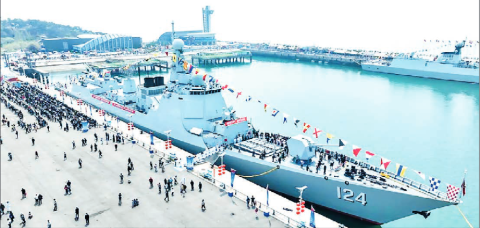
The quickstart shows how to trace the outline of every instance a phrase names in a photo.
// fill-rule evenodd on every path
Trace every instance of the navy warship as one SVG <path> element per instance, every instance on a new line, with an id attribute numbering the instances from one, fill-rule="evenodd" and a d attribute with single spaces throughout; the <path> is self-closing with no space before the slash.
<path id="1" fill-rule="evenodd" d="M 294 197 L 298 197 L 297 187 L 305 186 L 309 189 L 303 193 L 302 200 L 363 220 L 376 224 L 382 224 L 413 215 L 418 214 L 427 218 L 433 209 L 458 204 L 462 201 L 445 193 L 396 174 L 360 161 L 340 153 L 334 152 L 335 147 L 342 147 L 341 142 L 337 145 L 320 145 L 304 135 L 284 136 L 258 132 L 247 117 L 238 117 L 233 107 L 228 107 L 223 96 L 228 90 L 210 76 L 192 70 L 184 59 L 183 52 L 184 42 L 176 38 L 173 43 L 172 67 L 169 77 L 155 77 L 145 78 L 143 84 L 139 85 L 131 78 L 120 80 L 104 75 L 89 75 L 67 86 L 66 93 L 115 116 L 126 122 L 131 122 L 138 128 L 146 132 L 151 132 L 162 140 L 171 139 L 174 145 L 196 155 L 197 160 L 212 156 L 216 162 L 219 155 L 227 168 L 235 169 L 237 174 L 245 176 L 252 175 L 251 181 L 257 184 Z M 320 167 L 320 172 L 314 170 L 315 165 Z"/>

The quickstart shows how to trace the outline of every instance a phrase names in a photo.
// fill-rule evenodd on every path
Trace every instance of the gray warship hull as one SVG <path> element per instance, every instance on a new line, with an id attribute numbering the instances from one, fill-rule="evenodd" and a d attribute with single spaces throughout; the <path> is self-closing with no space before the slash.
<path id="1" fill-rule="evenodd" d="M 402 193 L 403 192 L 393 189 L 385 189 L 360 182 L 351 180 L 347 182 L 342 178 L 337 178 L 330 176 L 325 177 L 321 174 L 311 173 L 284 165 L 280 165 L 280 169 L 274 171 L 266 175 L 250 178 L 249 180 L 261 186 L 266 187 L 268 183 L 269 188 L 287 195 L 298 197 L 299 193 L 296 187 L 309 186 L 303 193 L 303 199 L 307 201 L 326 208 L 363 220 L 376 224 L 382 224 L 406 217 L 414 214 L 413 211 L 429 211 L 438 208 L 451 205 L 451 202 L 441 201 L 431 198 Z M 244 175 L 257 175 L 272 169 L 279 164 L 252 157 L 246 156 L 233 150 L 227 150 L 223 160 L 227 167 L 235 169 L 237 174 Z M 363 192 L 367 203 L 364 205 L 354 199 Z M 346 189 L 350 190 L 353 194 L 352 198 L 345 200 L 343 191 Z M 338 187 L 342 191 L 340 199 L 338 195 Z"/>

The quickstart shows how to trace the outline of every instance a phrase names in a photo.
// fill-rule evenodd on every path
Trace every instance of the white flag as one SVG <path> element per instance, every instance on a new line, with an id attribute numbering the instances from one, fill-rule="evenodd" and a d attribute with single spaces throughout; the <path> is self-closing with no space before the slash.
<path id="1" fill-rule="evenodd" d="M 425 174 L 424 173 L 411 169 L 416 173 L 424 180 L 425 180 Z"/>

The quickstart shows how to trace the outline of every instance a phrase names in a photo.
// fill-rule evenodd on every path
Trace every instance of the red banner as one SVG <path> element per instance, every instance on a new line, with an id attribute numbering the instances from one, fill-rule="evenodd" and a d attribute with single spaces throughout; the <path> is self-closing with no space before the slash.
<path id="1" fill-rule="evenodd" d="M 105 103 L 110 104 L 115 107 L 123 110 L 134 114 L 135 112 L 135 110 L 129 108 L 121 105 L 117 103 L 113 102 L 112 102 L 109 100 L 96 95 L 91 94 L 93 98 L 101 101 Z"/>
<path id="2" fill-rule="evenodd" d="M 225 122 L 225 126 L 231 126 L 229 125 L 237 124 L 242 122 L 247 121 L 247 117 L 241 117 L 243 118 L 238 118 L 238 119 Z"/>
<path id="3" fill-rule="evenodd" d="M 135 112 L 136 111 L 131 109 L 116 103 L 112 102 L 112 106 L 113 106 L 115 107 L 123 110 L 134 114 Z"/>
<path id="4" fill-rule="evenodd" d="M 92 97 L 105 103 L 109 104 L 112 102 L 108 100 L 99 96 L 95 95 L 92 94 Z"/>

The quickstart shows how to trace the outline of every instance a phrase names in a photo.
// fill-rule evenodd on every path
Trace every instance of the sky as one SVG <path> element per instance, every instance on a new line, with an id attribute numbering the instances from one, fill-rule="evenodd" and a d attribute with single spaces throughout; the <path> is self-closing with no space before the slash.
<path id="1" fill-rule="evenodd" d="M 163 32 L 171 31 L 171 22 L 175 21 L 175 31 L 203 29 L 202 8 L 208 5 L 214 10 L 211 20 L 211 31 L 215 33 L 218 40 L 229 41 L 263 42 L 306 46 L 337 47 L 376 50 L 388 50 L 395 51 L 414 48 L 425 48 L 424 39 L 431 40 L 479 40 L 479 0 L 473 0 L 335 0 L 283 1 L 257 0 L 227 1 L 217 0 L 177 1 L 143 0 L 130 1 L 118 0 L 83 0 L 79 1 L 65 0 L 1 0 L 1 18 L 38 19 L 66 25 L 79 26 L 87 30 L 118 34 L 122 34 L 142 37 L 144 42 L 156 40 Z"/>

